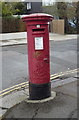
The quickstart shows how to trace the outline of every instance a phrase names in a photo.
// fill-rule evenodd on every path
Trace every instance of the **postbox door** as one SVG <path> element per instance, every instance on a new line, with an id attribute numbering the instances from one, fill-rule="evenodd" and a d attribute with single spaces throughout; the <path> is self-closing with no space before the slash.
<path id="1" fill-rule="evenodd" d="M 31 50 L 31 54 L 30 52 L 31 55 L 29 55 L 29 68 L 30 80 L 29 80 L 30 82 L 36 84 L 34 83 L 39 84 L 46 83 L 50 82 L 50 66 L 49 62 L 50 64 L 49 60 L 50 62 L 49 55 L 49 38 L 48 31 L 48 27 L 47 25 L 43 25 L 40 29 L 34 28 L 31 29 L 33 30 L 29 33 L 32 34 L 32 38 L 31 36 L 29 43 L 29 47 L 28 45 L 29 49 L 27 50 Z"/>

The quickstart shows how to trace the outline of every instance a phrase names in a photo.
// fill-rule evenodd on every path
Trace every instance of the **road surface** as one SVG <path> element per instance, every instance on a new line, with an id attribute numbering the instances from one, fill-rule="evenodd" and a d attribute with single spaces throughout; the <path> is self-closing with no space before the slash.
<path id="1" fill-rule="evenodd" d="M 28 58 L 27 49 L 27 45 L 17 45 L 13 46 L 7 46 L 2 48 L 2 88 L 1 90 L 12 86 L 28 80 L 28 65 L 27 56 Z M 77 40 L 75 39 L 76 40 L 54 41 L 50 41 L 50 69 L 51 74 L 54 74 L 59 72 L 63 72 L 68 70 L 72 70 L 77 68 Z"/>

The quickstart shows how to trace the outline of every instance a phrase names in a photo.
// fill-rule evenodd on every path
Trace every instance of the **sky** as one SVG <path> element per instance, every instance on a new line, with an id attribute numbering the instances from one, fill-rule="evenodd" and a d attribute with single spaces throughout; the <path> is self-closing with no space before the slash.
<path id="1" fill-rule="evenodd" d="M 42 3 L 43 2 L 47 3 L 56 1 L 54 0 L 42 0 Z M 38 0 L 20 0 L 23 1 L 29 1 L 33 2 L 31 1 L 35 2 L 33 1 L 37 2 L 41 1 L 41 0 L 36 1 Z"/>
<path id="2" fill-rule="evenodd" d="M 59 2 L 73 2 L 71 1 L 75 2 L 78 2 L 78 0 L 42 0 L 42 2 L 46 3 Z M 41 0 L 36 1 L 38 0 L 20 0 L 22 1 L 26 1 L 30 2 L 28 1 L 33 2 L 31 1 L 35 2 L 39 2 Z"/>
<path id="3" fill-rule="evenodd" d="M 54 2 L 78 2 L 79 0 L 43 0 L 42 1 L 44 5 L 52 4 Z M 30 2 L 40 2 L 41 0 L 15 0 L 15 2 L 27 1 Z M 2 1 L 7 2 L 14 2 L 14 0 L 0 0 L 0 1 L 4 2 Z"/>

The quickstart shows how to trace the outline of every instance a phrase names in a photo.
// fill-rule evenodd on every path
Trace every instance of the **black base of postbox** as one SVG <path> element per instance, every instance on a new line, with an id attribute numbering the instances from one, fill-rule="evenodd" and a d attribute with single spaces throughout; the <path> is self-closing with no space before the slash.
<path id="1" fill-rule="evenodd" d="M 35 84 L 29 83 L 29 99 L 32 100 L 39 100 L 47 98 L 51 96 L 51 83 L 41 84 Z"/>

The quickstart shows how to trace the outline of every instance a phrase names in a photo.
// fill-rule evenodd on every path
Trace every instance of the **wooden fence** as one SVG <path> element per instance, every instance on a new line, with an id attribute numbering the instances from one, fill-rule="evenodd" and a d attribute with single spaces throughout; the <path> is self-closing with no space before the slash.
<path id="1" fill-rule="evenodd" d="M 64 34 L 64 20 L 53 20 L 50 25 L 51 32 L 54 33 L 60 34 Z"/>
<path id="2" fill-rule="evenodd" d="M 26 31 L 26 26 L 24 22 L 23 23 L 22 19 L 2 19 L 2 33 L 6 33 L 17 32 L 22 32 Z M 1 25 L 0 24 L 0 26 L 1 26 Z M 1 31 L 0 30 L 0 32 L 1 32 Z"/>
<path id="3" fill-rule="evenodd" d="M 22 21 L 22 19 L 2 19 L 2 31 L 0 30 L 0 34 L 2 32 L 2 33 L 11 33 L 11 32 L 23 32 L 26 31 L 26 25 L 25 25 L 25 22 Z M 51 24 L 50 24 L 50 32 L 52 32 L 52 33 L 64 34 L 64 20 L 54 20 L 51 22 Z M 1 24 L 0 24 L 0 28 L 1 28 Z M 0 19 L 1 20 L 1 19 Z M 0 23 L 1 23 L 1 22 Z"/>

